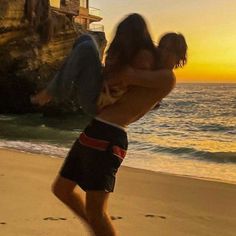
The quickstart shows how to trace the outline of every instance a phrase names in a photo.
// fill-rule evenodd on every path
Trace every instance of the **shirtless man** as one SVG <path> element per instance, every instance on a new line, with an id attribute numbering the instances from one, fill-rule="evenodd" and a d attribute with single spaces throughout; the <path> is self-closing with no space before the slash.
<path id="1" fill-rule="evenodd" d="M 161 39 L 157 49 L 159 54 L 157 63 L 149 51 L 142 51 L 141 55 L 138 55 L 134 67 L 129 67 L 120 73 L 119 77 L 110 82 L 110 86 L 121 82 L 131 88 L 113 106 L 108 107 L 100 114 L 97 117 L 119 125 L 125 127 L 134 122 L 143 116 L 171 92 L 175 85 L 176 80 L 172 70 L 176 68 L 183 67 L 187 61 L 186 55 L 187 51 L 187 45 L 184 37 L 182 34 L 172 33 L 166 33 Z M 154 64 L 158 63 L 159 70 L 153 70 Z M 140 69 L 133 69 L 138 68 Z"/>
<path id="2" fill-rule="evenodd" d="M 95 117 L 91 123 L 80 136 L 72 148 L 66 161 L 61 169 L 60 174 L 54 182 L 53 189 L 54 194 L 62 201 L 90 226 L 96 236 L 116 236 L 117 234 L 108 215 L 107 210 L 109 195 L 113 191 L 115 182 L 115 175 L 125 156 L 128 144 L 125 129 L 128 125 L 134 122 L 143 116 L 172 91 L 176 82 L 172 69 L 181 62 L 178 50 L 170 50 L 170 53 L 164 53 L 168 70 L 145 71 L 131 68 L 127 68 L 119 73 L 114 82 L 121 81 L 131 88 L 114 104 L 105 108 Z M 151 69 L 154 61 L 153 55 L 143 49 L 137 57 L 136 65 L 138 68 Z M 75 188 L 77 183 L 86 193 L 86 201 L 83 200 L 78 189 Z M 187 44 L 182 50 L 185 57 Z M 163 47 L 163 52 L 167 49 Z"/>
<path id="3" fill-rule="evenodd" d="M 133 85 L 144 85 L 148 88 L 142 88 L 138 87 L 129 91 L 116 103 L 104 109 L 91 123 L 80 136 L 72 148 L 70 153 L 59 174 L 53 185 L 53 193 L 90 226 L 96 236 L 116 236 L 117 234 L 108 215 L 107 210 L 109 195 L 113 191 L 115 180 L 115 175 L 122 161 L 125 156 L 128 144 L 125 127 L 138 119 L 148 112 L 155 104 L 163 99 L 174 88 L 175 82 L 175 77 L 171 72 L 163 78 L 159 77 L 160 73 L 150 72 L 142 72 L 138 78 L 135 71 L 128 72 L 132 79 L 129 79 L 129 83 Z M 100 176 L 101 172 L 107 172 L 104 176 L 110 176 L 104 190 L 101 190 L 99 182 L 102 178 Z M 83 200 L 79 191 L 76 187 L 76 182 L 86 193 L 86 201 Z M 113 172 L 111 173 L 105 161 L 110 158 L 108 166 L 112 168 Z M 87 179 L 96 179 L 91 182 L 84 180 L 82 176 L 86 176 Z M 97 159 L 93 164 L 91 158 Z M 145 84 L 142 77 L 145 77 Z M 89 151 L 90 157 L 87 156 Z"/>

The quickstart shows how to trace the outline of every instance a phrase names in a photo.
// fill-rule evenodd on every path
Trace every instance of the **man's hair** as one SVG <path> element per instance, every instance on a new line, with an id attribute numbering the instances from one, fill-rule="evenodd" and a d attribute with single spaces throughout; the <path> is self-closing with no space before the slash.
<path id="1" fill-rule="evenodd" d="M 162 36 L 159 42 L 158 48 L 161 50 L 163 48 L 164 48 L 174 53 L 177 57 L 177 61 L 175 67 L 175 68 L 182 67 L 187 63 L 187 49 L 188 49 L 186 41 L 183 35 L 179 33 L 174 33 L 170 32 L 172 33 L 168 33 Z"/>

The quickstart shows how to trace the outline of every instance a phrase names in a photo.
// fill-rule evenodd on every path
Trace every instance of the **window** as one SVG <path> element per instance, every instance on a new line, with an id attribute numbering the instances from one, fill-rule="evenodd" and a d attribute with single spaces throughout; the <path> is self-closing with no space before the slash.
<path id="1" fill-rule="evenodd" d="M 65 6 L 66 4 L 66 0 L 60 0 L 61 4 Z"/>
<path id="2" fill-rule="evenodd" d="M 87 0 L 80 0 L 80 7 L 88 8 Z"/>

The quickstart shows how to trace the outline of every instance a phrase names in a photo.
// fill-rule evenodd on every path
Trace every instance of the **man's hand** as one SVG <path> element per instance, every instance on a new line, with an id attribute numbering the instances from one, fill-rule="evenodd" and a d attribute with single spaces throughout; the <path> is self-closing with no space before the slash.
<path id="1" fill-rule="evenodd" d="M 173 88 L 175 86 L 175 82 L 176 80 L 175 75 L 172 70 L 163 69 L 161 70 L 152 70 L 154 71 L 148 70 L 136 70 L 134 71 L 134 75 L 130 76 L 130 78 L 128 81 L 130 86 L 131 85 L 143 87 L 152 88 L 158 88 L 162 90 Z"/>
<path id="2" fill-rule="evenodd" d="M 30 101 L 31 99 L 31 103 L 36 105 L 43 106 L 50 102 L 51 101 L 53 97 L 49 94 L 48 93 L 46 89 L 43 90 L 37 94 L 33 96 L 31 96 Z"/>

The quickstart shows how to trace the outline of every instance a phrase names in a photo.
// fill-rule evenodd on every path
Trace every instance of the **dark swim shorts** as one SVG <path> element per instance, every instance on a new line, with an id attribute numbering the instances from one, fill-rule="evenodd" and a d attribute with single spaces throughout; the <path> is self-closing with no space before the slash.
<path id="1" fill-rule="evenodd" d="M 113 192 L 115 184 L 116 174 L 126 154 L 128 144 L 126 132 L 122 129 L 95 119 L 94 119 L 75 142 L 72 147 L 60 171 L 61 176 L 75 182 L 85 191 L 100 191 Z"/>

